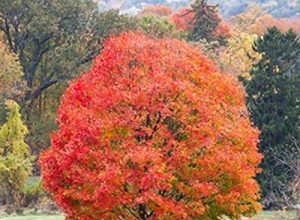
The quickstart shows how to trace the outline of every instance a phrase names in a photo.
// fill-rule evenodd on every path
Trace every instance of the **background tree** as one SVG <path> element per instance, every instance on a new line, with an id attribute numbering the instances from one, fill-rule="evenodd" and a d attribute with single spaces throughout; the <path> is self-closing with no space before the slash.
<path id="1" fill-rule="evenodd" d="M 192 41 L 197 41 L 201 39 L 205 39 L 208 41 L 212 41 L 213 39 L 213 34 L 216 29 L 221 21 L 221 19 L 219 16 L 218 6 L 216 5 L 209 5 L 207 1 L 208 0 L 196 0 L 191 6 L 191 10 L 195 15 L 192 21 L 193 27 L 190 31 L 189 34 L 188 39 Z"/>
<path id="2" fill-rule="evenodd" d="M 23 112 L 28 125 L 32 131 L 28 141 L 35 155 L 39 153 L 39 149 L 44 145 L 38 140 L 42 139 L 47 140 L 49 132 L 55 125 L 50 115 L 55 112 L 55 105 L 58 101 L 51 101 L 47 99 L 51 96 L 56 100 L 60 97 L 51 95 L 57 94 L 64 89 L 60 83 L 72 79 L 78 72 L 78 67 L 92 59 L 93 55 L 99 52 L 99 43 L 95 33 L 96 5 L 90 1 L 74 1 L 70 0 L 64 1 L 36 1 L 26 0 L 22 1 L 12 0 L 5 0 L 0 2 L 0 29 L 8 45 L 10 50 L 17 54 L 22 67 L 24 71 L 24 79 L 28 89 L 26 94 L 22 97 L 23 103 Z M 55 87 L 55 92 L 48 96 L 46 92 L 53 92 L 52 87 Z M 42 103 L 47 103 L 48 107 L 47 106 L 42 110 Z M 44 129 L 37 128 L 42 123 Z"/>
<path id="3" fill-rule="evenodd" d="M 17 103 L 11 100 L 6 101 L 6 105 L 9 111 L 6 123 L 1 126 L 0 133 L 0 180 L 1 192 L 0 190 L 1 199 L 4 199 L 6 206 L 19 205 L 19 198 L 21 189 L 28 178 L 31 172 L 31 158 L 29 150 L 29 146 L 25 143 L 24 139 L 28 132 L 26 127 L 21 120 L 21 116 L 19 112 L 19 107 Z"/>
<path id="4" fill-rule="evenodd" d="M 275 182 L 277 183 L 276 191 L 270 193 L 270 199 L 275 202 L 279 204 L 284 204 L 288 207 L 294 209 L 298 209 L 297 207 L 299 203 L 300 193 L 300 140 L 293 137 L 289 136 L 288 142 L 286 147 L 283 147 L 282 151 L 274 156 L 274 162 L 275 160 L 274 166 L 280 168 L 282 173 L 290 174 L 290 180 L 287 185 L 286 179 L 281 180 L 281 179 L 276 178 Z"/>
<path id="5" fill-rule="evenodd" d="M 229 37 L 231 37 L 232 33 L 231 28 L 229 23 L 222 20 L 218 25 L 214 31 L 213 34 L 214 39 L 215 37 L 215 41 L 219 41 L 220 43 L 224 45 L 226 44 Z"/>
<path id="6" fill-rule="evenodd" d="M 230 22 L 235 30 L 235 31 L 239 32 L 245 32 L 249 34 L 255 34 L 261 36 L 266 32 L 268 28 L 271 28 L 275 26 L 283 32 L 289 31 L 287 30 L 292 29 L 297 33 L 300 34 L 300 19 L 296 17 L 288 18 L 277 18 L 273 16 L 265 10 L 264 10 L 262 6 L 258 4 L 251 4 L 245 11 L 237 15 L 230 19 Z"/>
<path id="7" fill-rule="evenodd" d="M 261 8 L 268 13 L 277 18 L 292 18 L 299 17 L 300 13 L 300 2 L 297 0 L 251 0 L 253 1 L 245 0 L 209 0 L 210 3 L 219 5 L 221 13 L 226 19 L 237 15 L 245 11 L 250 5 L 254 4 L 261 5 Z M 175 10 L 181 7 L 185 7 L 191 4 L 192 0 L 125 0 L 121 8 L 123 11 L 128 11 L 133 8 L 142 10 L 146 5 L 151 4 L 161 4 L 169 6 Z"/>
<path id="8" fill-rule="evenodd" d="M 30 135 L 30 143 L 36 155 L 45 147 L 49 146 L 49 133 L 55 129 L 56 129 L 55 116 L 59 102 L 61 96 L 68 84 L 67 84 L 72 78 L 77 76 L 80 72 L 85 70 L 90 64 L 90 61 L 88 63 L 81 65 L 72 72 L 68 72 L 65 79 L 61 82 L 52 86 L 45 91 L 43 93 L 39 98 L 35 99 L 33 103 L 28 107 L 29 111 L 27 115 L 28 119 L 27 124 L 30 124 L 31 131 L 32 135 Z M 114 10 L 100 13 L 97 16 L 97 22 L 95 25 L 95 29 L 97 33 L 94 37 L 99 43 L 98 48 L 102 47 L 103 41 L 111 35 L 115 35 L 125 30 L 132 29 L 138 29 L 138 19 L 124 15 L 120 15 L 119 12 Z M 41 72 L 50 71 L 53 73 L 57 70 L 63 70 L 70 67 L 68 63 L 78 59 L 80 55 L 76 54 L 77 49 L 73 48 L 78 46 L 78 48 L 85 47 L 85 41 L 77 44 L 74 44 L 72 49 L 69 53 L 68 51 L 69 61 L 64 63 L 61 57 L 65 56 L 65 51 L 64 47 L 58 48 L 55 50 L 58 51 L 63 50 L 59 53 L 48 54 L 47 57 L 50 61 L 46 60 L 41 63 Z M 83 50 L 79 49 L 79 51 L 83 53 Z M 90 54 L 91 50 L 86 53 Z M 74 50 L 74 54 L 70 52 Z"/>
<path id="9" fill-rule="evenodd" d="M 266 13 L 259 4 L 252 4 L 247 7 L 246 10 L 235 16 L 230 19 L 231 25 L 232 23 L 233 29 L 237 32 L 245 32 L 250 34 L 254 34 L 252 33 L 253 32 L 249 33 L 249 27 L 255 23 L 259 18 L 264 16 Z"/>
<path id="10" fill-rule="evenodd" d="M 172 8 L 169 7 L 165 5 L 158 4 L 156 5 L 148 5 L 144 8 L 143 9 L 139 14 L 142 15 L 149 14 L 154 15 L 160 17 L 165 17 L 170 15 L 171 13 L 172 15 Z"/>
<path id="11" fill-rule="evenodd" d="M 191 8 L 189 7 L 182 7 L 177 10 L 170 15 L 170 21 L 173 22 L 177 29 L 177 30 L 189 32 L 193 27 L 192 21 L 193 21 L 195 14 L 191 12 Z"/>
<path id="12" fill-rule="evenodd" d="M 156 40 L 139 33 L 128 32 L 109 39 L 105 44 L 100 56 L 95 59 L 92 69 L 73 82 L 64 94 L 58 114 L 59 130 L 53 135 L 51 148 L 44 152 L 40 159 L 43 175 L 43 184 L 71 219 L 87 218 L 92 219 L 218 219 L 225 215 L 236 220 L 242 215 L 249 216 L 259 210 L 258 195 L 258 186 L 253 178 L 257 174 L 261 155 L 257 152 L 258 132 L 251 124 L 246 109 L 243 89 L 234 79 L 217 71 L 212 62 L 184 42 L 168 39 Z"/>
<path id="13" fill-rule="evenodd" d="M 170 22 L 167 18 L 160 18 L 156 16 L 154 16 L 150 14 L 147 15 L 147 14 L 140 18 L 139 24 L 139 28 L 146 34 L 152 36 L 156 38 L 162 38 L 171 37 L 178 38 L 182 38 L 187 37 L 185 33 L 181 31 L 177 31 L 174 24 Z"/>
<path id="14" fill-rule="evenodd" d="M 208 5 L 207 0 L 200 0 L 202 1 L 197 1 L 189 7 L 184 7 L 173 13 L 169 16 L 171 21 L 173 22 L 178 30 L 188 32 L 187 40 L 197 42 L 205 40 L 209 43 L 216 41 L 223 45 L 226 44 L 227 37 L 230 37 L 230 28 L 228 24 L 223 21 L 219 13 L 217 5 Z"/>
<path id="15" fill-rule="evenodd" d="M 290 29 L 294 29 L 292 30 L 299 34 L 300 34 L 300 18 L 276 18 L 269 14 L 265 14 L 255 20 L 255 23 L 248 27 L 250 32 L 260 35 L 262 35 L 266 32 L 268 28 L 271 28 L 275 26 L 281 31 L 283 32 L 287 32 Z"/>
<path id="16" fill-rule="evenodd" d="M 5 99 L 12 99 L 20 100 L 20 99 L 26 90 L 25 89 L 26 87 L 22 79 L 23 75 L 21 64 L 20 66 L 17 55 L 11 52 L 5 44 L 1 39 L 1 33 L 0 35 L 0 58 L 1 56 L 0 63 L 0 123 L 4 122 L 5 118 L 5 107 L 4 103 Z"/>
<path id="17" fill-rule="evenodd" d="M 222 51 L 217 59 L 220 66 L 223 71 L 230 74 L 234 74 L 241 77 L 249 79 L 250 77 L 250 72 L 254 64 L 257 63 L 260 58 L 260 54 L 253 49 L 253 45 L 258 36 L 253 34 L 252 35 L 244 32 L 235 32 L 228 40 L 228 46 Z"/>
<path id="18" fill-rule="evenodd" d="M 23 75 L 22 68 L 19 63 L 17 55 L 13 53 L 9 50 L 5 44 L 1 39 L 1 34 L 0 36 L 0 58 L 1 56 L 0 65 L 0 103 L 1 101 L 2 103 L 5 98 L 16 98 L 22 94 L 22 90 L 24 90 L 24 86 L 22 82 L 22 77 Z"/>
<path id="19" fill-rule="evenodd" d="M 123 26 L 120 21 L 126 16 L 119 16 L 116 12 L 107 12 L 113 15 L 99 13 L 96 5 L 92 0 L 82 1 L 78 0 L 56 1 L 47 2 L 43 1 L 33 1 L 29 0 L 21 1 L 13 1 L 3 0 L 0 5 L 0 28 L 9 44 L 10 49 L 19 56 L 21 64 L 24 70 L 27 86 L 29 90 L 24 100 L 29 100 L 33 98 L 37 98 L 44 90 L 61 81 L 71 79 L 71 74 L 81 66 L 91 60 L 99 51 L 102 42 L 107 36 Z M 103 25 L 103 18 L 108 19 L 105 26 Z M 46 66 L 51 66 L 50 71 Z M 112 28 L 111 32 L 106 30 Z M 119 26 L 115 27 L 116 22 Z"/>
<path id="20" fill-rule="evenodd" d="M 58 0 L 51 1 L 13 0 L 4 0 L 0 2 L 0 28 L 8 45 L 10 50 L 17 54 L 24 72 L 24 76 L 28 89 L 26 94 L 22 97 L 24 101 L 22 106 L 23 114 L 31 131 L 29 138 L 29 143 L 35 155 L 38 154 L 41 149 L 49 144 L 49 132 L 54 129 L 56 125 L 54 119 L 57 106 L 59 102 L 59 98 L 66 87 L 67 82 L 71 80 L 87 67 L 94 56 L 98 54 L 102 46 L 102 42 L 111 34 L 116 34 L 124 30 L 137 28 L 137 23 L 136 19 L 123 15 L 119 15 L 118 11 L 99 12 L 96 3 L 91 0 L 84 1 L 78 0 L 68 0 L 64 1 Z"/>
<path id="21" fill-rule="evenodd" d="M 249 109 L 253 122 L 261 131 L 260 140 L 260 150 L 264 155 L 264 159 L 262 163 L 263 172 L 258 179 L 262 187 L 263 203 L 268 207 L 275 205 L 287 205 L 280 203 L 280 196 L 284 193 L 279 193 L 282 189 L 281 184 L 288 185 L 294 178 L 291 172 L 286 173 L 286 164 L 275 166 L 277 158 L 284 152 L 289 152 L 290 155 L 295 155 L 293 144 L 291 142 L 290 136 L 299 141 L 299 119 L 300 111 L 299 107 L 300 85 L 299 59 L 300 55 L 300 41 L 298 36 L 293 32 L 282 33 L 276 28 L 270 28 L 264 36 L 256 41 L 254 48 L 256 52 L 262 54 L 260 61 L 254 66 L 251 72 L 251 79 L 245 82 L 246 89 L 248 96 L 247 100 Z M 274 194 L 277 195 L 277 200 L 274 201 Z"/>
<path id="22" fill-rule="evenodd" d="M 53 1 L 49 2 L 43 1 L 11 1 L 5 0 L 0 2 L 0 28 L 11 50 L 19 56 L 20 62 L 23 67 L 28 90 L 24 100 L 29 100 L 33 98 L 37 98 L 44 90 L 69 76 L 68 71 L 73 71 L 79 65 L 86 62 L 92 58 L 93 54 L 99 52 L 95 47 L 98 42 L 94 38 L 90 39 L 90 36 L 94 36 L 93 21 L 95 18 L 95 5 L 90 1 Z M 60 56 L 61 60 L 65 66 L 56 65 L 55 71 L 47 71 L 42 74 L 37 74 L 42 61 L 46 60 L 47 55 L 51 53 L 51 58 L 58 61 L 57 56 L 63 53 L 64 56 Z M 76 60 L 70 60 L 70 53 L 78 52 Z M 77 42 L 81 42 L 84 47 L 79 48 Z M 84 55 L 79 53 L 84 51 Z"/>
<path id="23" fill-rule="evenodd" d="M 238 0 L 240 1 L 232 0 L 211 0 L 211 2 L 219 5 L 222 12 L 222 14 L 225 18 L 229 18 L 233 16 L 235 16 L 241 13 L 246 10 L 247 7 L 254 3 L 258 5 L 261 5 L 262 9 L 273 16 L 278 18 L 287 17 L 295 17 L 299 16 L 300 8 L 300 2 L 297 0 L 251 0 L 253 1 L 245 0 Z"/>

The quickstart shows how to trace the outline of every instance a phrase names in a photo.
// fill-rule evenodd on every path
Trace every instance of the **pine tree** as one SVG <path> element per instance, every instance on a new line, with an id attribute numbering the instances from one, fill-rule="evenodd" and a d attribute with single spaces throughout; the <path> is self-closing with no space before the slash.
<path id="1" fill-rule="evenodd" d="M 198 41 L 202 39 L 204 39 L 208 41 L 209 42 L 216 39 L 214 39 L 214 34 L 213 34 L 216 29 L 221 21 L 220 16 L 219 18 L 218 11 L 219 13 L 218 5 L 209 5 L 207 1 L 208 0 L 196 0 L 194 4 L 191 5 L 192 9 L 191 12 L 195 13 L 195 15 L 193 21 L 192 20 L 193 27 L 188 36 L 188 39 L 192 41 Z"/>
<path id="2" fill-rule="evenodd" d="M 25 143 L 24 139 L 28 132 L 27 128 L 23 123 L 21 119 L 21 115 L 19 112 L 19 107 L 17 103 L 11 100 L 7 100 L 5 104 L 6 104 L 8 110 L 9 110 L 6 123 L 1 127 L 0 132 L 0 189 L 1 187 L 0 196 L 5 199 L 6 205 L 11 205 L 13 204 L 18 205 L 18 196 L 20 195 L 20 191 L 22 187 L 28 178 L 31 172 L 31 158 L 29 150 L 29 146 Z"/>
<path id="3" fill-rule="evenodd" d="M 286 33 L 282 33 L 275 27 L 268 30 L 263 37 L 257 40 L 254 45 L 254 50 L 262 55 L 260 60 L 253 68 L 251 72 L 251 79 L 248 81 L 244 81 L 246 87 L 248 107 L 250 111 L 253 122 L 261 131 L 260 140 L 260 150 L 264 155 L 264 159 L 261 165 L 263 169 L 262 173 L 258 178 L 262 188 L 262 195 L 266 206 L 279 205 L 286 205 L 287 200 L 283 197 L 289 197 L 288 185 L 295 175 L 289 167 L 279 162 L 278 159 L 283 152 L 288 152 L 292 155 L 295 155 L 295 149 L 291 141 L 293 138 L 299 140 L 299 119 L 300 111 L 299 107 L 300 87 L 300 73 L 299 69 L 300 47 L 300 39 L 292 30 Z"/>

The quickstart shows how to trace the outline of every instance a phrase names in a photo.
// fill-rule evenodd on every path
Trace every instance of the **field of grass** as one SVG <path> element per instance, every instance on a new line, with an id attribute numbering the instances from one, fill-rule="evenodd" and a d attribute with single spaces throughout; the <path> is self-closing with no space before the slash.
<path id="1" fill-rule="evenodd" d="M 3 220 L 64 220 L 64 216 L 62 215 L 21 215 L 19 216 L 9 216 L 1 217 L 0 215 L 0 219 Z"/>
<path id="2" fill-rule="evenodd" d="M 295 211 L 263 211 L 258 215 L 254 217 L 250 218 L 250 220 L 300 220 L 300 218 L 299 213 L 298 213 Z"/>
<path id="3" fill-rule="evenodd" d="M 247 218 L 242 219 L 244 220 L 299 220 L 300 218 L 299 213 L 294 212 L 274 211 L 266 211 L 262 212 L 258 215 L 249 219 Z M 9 216 L 0 216 L 0 220 L 63 220 L 65 216 L 61 215 L 34 215 L 30 214 L 32 215 Z"/>

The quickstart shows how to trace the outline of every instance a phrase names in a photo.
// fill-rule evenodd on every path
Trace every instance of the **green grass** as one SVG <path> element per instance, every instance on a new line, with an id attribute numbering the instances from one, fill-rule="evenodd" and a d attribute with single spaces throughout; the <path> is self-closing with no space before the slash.
<path id="1" fill-rule="evenodd" d="M 264 211 L 259 214 L 259 215 L 252 218 L 250 219 L 257 220 L 299 220 L 300 218 L 299 214 L 300 214 L 295 211 Z"/>
<path id="2" fill-rule="evenodd" d="M 0 215 L 0 219 L 3 220 L 64 220 L 64 216 L 62 215 L 21 215 L 19 216 L 9 216 L 3 217 L 5 216 L 1 217 Z"/>
<path id="3" fill-rule="evenodd" d="M 299 220 L 299 214 L 298 216 L 296 212 L 289 211 L 291 212 L 279 211 L 263 211 L 258 215 L 249 219 L 245 218 L 242 219 L 245 220 Z M 18 216 L 0 216 L 0 220 L 64 220 L 64 216 L 62 215 L 22 215 Z"/>

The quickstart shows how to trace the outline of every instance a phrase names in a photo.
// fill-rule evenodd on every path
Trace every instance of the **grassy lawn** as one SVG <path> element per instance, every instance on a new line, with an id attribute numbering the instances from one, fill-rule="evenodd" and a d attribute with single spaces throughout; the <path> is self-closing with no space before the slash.
<path id="1" fill-rule="evenodd" d="M 299 220 L 300 218 L 299 214 L 300 214 L 295 211 L 263 211 L 257 216 L 250 219 L 255 220 Z"/>
<path id="2" fill-rule="evenodd" d="M 0 219 L 7 220 L 64 220 L 64 216 L 60 215 L 21 215 L 19 216 L 11 216 L 1 217 L 0 215 Z"/>
<path id="3" fill-rule="evenodd" d="M 299 220 L 299 214 L 298 216 L 296 212 L 273 211 L 265 211 L 263 212 L 262 212 L 258 215 L 249 219 L 245 218 L 242 219 L 244 220 Z M 0 219 L 3 220 L 63 220 L 65 216 L 61 215 L 23 215 L 21 216 L 0 216 Z"/>

